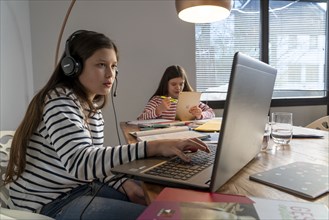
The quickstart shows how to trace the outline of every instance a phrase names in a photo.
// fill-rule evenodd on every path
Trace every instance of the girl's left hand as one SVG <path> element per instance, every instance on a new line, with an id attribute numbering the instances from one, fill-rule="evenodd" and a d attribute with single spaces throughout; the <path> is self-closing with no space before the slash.
<path id="1" fill-rule="evenodd" d="M 127 195 L 131 202 L 138 203 L 136 204 L 146 205 L 146 202 L 144 192 L 142 188 L 136 181 L 129 179 L 125 181 L 119 189 L 119 191 Z"/>
<path id="2" fill-rule="evenodd" d="M 189 112 L 195 117 L 197 118 L 195 119 L 202 119 L 202 111 L 198 106 L 194 106 L 190 108 Z"/>

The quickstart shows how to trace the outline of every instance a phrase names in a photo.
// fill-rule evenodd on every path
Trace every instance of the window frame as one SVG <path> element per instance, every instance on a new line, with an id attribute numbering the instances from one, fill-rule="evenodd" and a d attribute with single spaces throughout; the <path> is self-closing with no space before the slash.
<path id="1" fill-rule="evenodd" d="M 325 72 L 324 76 L 326 80 L 327 84 L 326 95 L 325 97 L 317 98 L 278 98 L 272 99 L 271 103 L 271 107 L 309 106 L 316 105 L 327 105 L 327 113 L 329 116 L 329 73 L 328 68 L 329 58 L 328 54 L 329 50 L 328 40 L 329 30 L 328 26 L 329 22 L 329 0 L 322 2 L 327 2 L 327 6 L 326 21 L 327 26 L 325 40 L 326 45 L 325 46 L 326 50 L 325 57 Z M 269 9 L 269 0 L 261 0 L 260 3 L 260 60 L 266 63 L 269 63 L 269 12 L 268 7 Z M 216 100 L 218 101 L 208 100 L 210 101 L 205 101 L 211 108 L 216 109 L 223 109 L 225 105 L 225 100 Z M 317 0 L 307 0 L 308 2 L 320 2 Z M 301 0 L 302 1 L 306 1 L 306 0 Z"/>

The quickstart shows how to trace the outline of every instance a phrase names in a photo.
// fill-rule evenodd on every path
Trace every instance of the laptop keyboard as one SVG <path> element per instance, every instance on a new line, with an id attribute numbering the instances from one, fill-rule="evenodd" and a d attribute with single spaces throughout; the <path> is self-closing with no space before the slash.
<path id="1" fill-rule="evenodd" d="M 192 160 L 190 162 L 186 162 L 177 157 L 174 158 L 152 169 L 151 169 L 144 173 L 146 174 L 182 180 L 187 180 L 196 174 L 213 164 L 215 156 L 216 150 L 217 145 L 207 145 L 210 150 L 210 154 L 203 151 L 198 151 L 189 155 Z"/>

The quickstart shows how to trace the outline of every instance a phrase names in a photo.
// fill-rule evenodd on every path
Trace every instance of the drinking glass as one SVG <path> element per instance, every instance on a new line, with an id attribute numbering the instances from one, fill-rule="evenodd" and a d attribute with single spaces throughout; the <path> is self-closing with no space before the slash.
<path id="1" fill-rule="evenodd" d="M 274 112 L 272 113 L 271 124 L 271 136 L 274 142 L 280 145 L 285 145 L 289 143 L 291 141 L 293 129 L 293 114 L 288 112 Z"/>
<path id="2" fill-rule="evenodd" d="M 265 129 L 263 139 L 261 150 L 262 151 L 272 150 L 271 149 L 269 146 L 269 143 L 271 131 L 270 121 L 269 119 L 269 115 L 267 118 L 267 121 L 265 125 Z"/>

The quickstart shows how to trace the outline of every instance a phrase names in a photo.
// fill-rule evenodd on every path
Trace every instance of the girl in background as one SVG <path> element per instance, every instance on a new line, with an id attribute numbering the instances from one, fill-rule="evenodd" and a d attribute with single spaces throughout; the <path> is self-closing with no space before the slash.
<path id="1" fill-rule="evenodd" d="M 139 115 L 138 120 L 158 119 L 162 119 L 175 120 L 177 104 L 177 100 L 179 97 L 179 93 L 183 91 L 193 91 L 193 90 L 188 81 L 186 73 L 184 69 L 180 66 L 173 65 L 167 68 L 164 73 L 157 89 L 145 107 L 143 112 Z M 194 106 L 190 108 L 189 112 L 197 119 L 207 119 L 215 117 L 215 114 L 212 108 L 205 104 L 201 102 L 198 106 Z"/>

